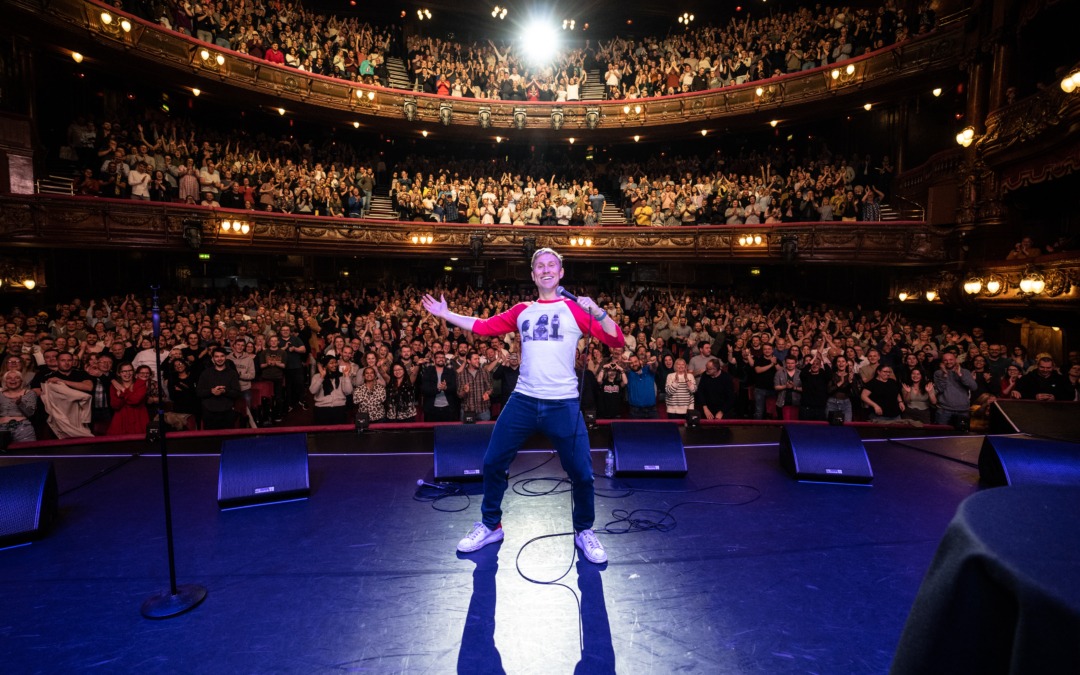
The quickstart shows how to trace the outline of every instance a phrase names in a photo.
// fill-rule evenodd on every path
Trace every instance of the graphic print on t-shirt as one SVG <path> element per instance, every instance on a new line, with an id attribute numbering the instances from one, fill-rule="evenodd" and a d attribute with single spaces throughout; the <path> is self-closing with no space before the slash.
<path id="1" fill-rule="evenodd" d="M 565 336 L 559 332 L 561 319 L 559 313 L 555 311 L 552 315 L 542 314 L 537 318 L 534 326 L 530 329 L 530 321 L 527 319 L 523 320 L 521 328 L 522 341 L 525 342 L 532 340 L 539 341 L 550 341 L 561 342 Z"/>

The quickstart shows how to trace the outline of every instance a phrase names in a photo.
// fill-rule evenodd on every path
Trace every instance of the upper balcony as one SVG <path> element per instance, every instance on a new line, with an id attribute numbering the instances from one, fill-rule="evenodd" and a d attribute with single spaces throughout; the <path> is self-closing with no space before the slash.
<path id="1" fill-rule="evenodd" d="M 798 73 L 695 93 L 631 100 L 548 103 L 445 97 L 366 85 L 304 72 L 217 47 L 90 0 L 15 0 L 9 4 L 24 17 L 26 31 L 59 49 L 140 61 L 145 70 L 185 86 L 210 90 L 224 86 L 244 92 L 252 104 L 344 123 L 370 126 L 389 133 L 414 133 L 448 127 L 455 138 L 528 137 L 576 138 L 593 142 L 653 140 L 698 129 L 704 133 L 736 125 L 745 126 L 826 114 L 873 104 L 925 88 L 928 76 L 956 69 L 963 47 L 962 25 L 955 20 L 928 34 L 860 57 Z"/>

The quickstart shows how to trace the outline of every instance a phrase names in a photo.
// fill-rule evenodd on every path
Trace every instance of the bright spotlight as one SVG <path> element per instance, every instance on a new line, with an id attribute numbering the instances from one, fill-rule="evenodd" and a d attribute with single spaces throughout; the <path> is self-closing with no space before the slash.
<path id="1" fill-rule="evenodd" d="M 544 64 L 549 62 L 557 52 L 559 45 L 558 33 L 551 24 L 541 21 L 533 21 L 525 30 L 520 38 L 526 59 L 535 64 Z"/>

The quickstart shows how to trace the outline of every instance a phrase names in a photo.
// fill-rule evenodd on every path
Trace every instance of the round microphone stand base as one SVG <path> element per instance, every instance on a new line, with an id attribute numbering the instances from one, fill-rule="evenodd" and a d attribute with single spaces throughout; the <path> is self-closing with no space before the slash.
<path id="1" fill-rule="evenodd" d="M 200 604 L 205 598 L 207 594 L 207 589 L 200 585 L 192 584 L 178 586 L 174 595 L 168 588 L 148 598 L 141 606 L 141 614 L 148 619 L 164 619 L 173 617 L 186 612 Z"/>

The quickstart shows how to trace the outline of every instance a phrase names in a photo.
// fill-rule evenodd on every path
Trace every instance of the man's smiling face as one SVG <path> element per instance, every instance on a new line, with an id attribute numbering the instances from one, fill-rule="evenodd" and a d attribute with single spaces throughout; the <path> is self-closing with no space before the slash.
<path id="1" fill-rule="evenodd" d="M 537 286 L 538 290 L 554 290 L 559 284 L 564 272 L 559 259 L 554 253 L 542 253 L 533 260 L 532 275 L 532 279 Z"/>

